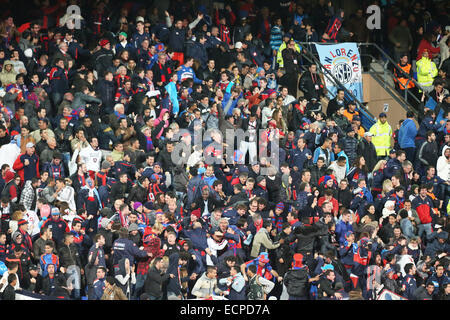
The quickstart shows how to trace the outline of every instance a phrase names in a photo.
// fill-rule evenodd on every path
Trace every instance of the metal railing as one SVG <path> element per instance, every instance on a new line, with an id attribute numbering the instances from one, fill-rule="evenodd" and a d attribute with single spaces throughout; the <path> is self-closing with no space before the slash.
<path id="1" fill-rule="evenodd" d="M 430 99 L 430 95 L 422 89 L 421 85 L 412 77 L 404 72 L 398 65 L 398 63 L 393 60 L 388 53 L 387 53 L 375 43 L 356 43 L 359 50 L 363 68 L 368 66 L 368 71 L 379 84 L 383 86 L 390 96 L 402 106 L 405 110 L 414 112 L 418 117 L 418 109 L 413 107 L 412 104 L 417 106 L 421 103 L 420 99 L 416 96 L 412 90 L 408 89 L 408 85 L 412 83 L 425 94 L 426 100 Z M 405 78 L 408 80 L 405 85 L 406 89 L 401 92 L 391 85 L 391 81 L 394 79 L 394 75 L 392 71 L 394 69 Z M 303 42 L 298 43 L 314 56 L 318 60 L 318 54 L 315 47 L 315 44 L 322 44 L 324 43 Z M 381 72 L 373 68 L 372 62 L 377 63 L 382 67 L 383 71 Z M 370 63 L 366 64 L 362 60 L 367 59 Z"/>
<path id="2" fill-rule="evenodd" d="M 389 89 L 398 95 L 401 99 L 401 104 L 405 109 L 410 110 L 417 114 L 417 110 L 411 107 L 411 103 L 419 104 L 421 102 L 416 95 L 407 87 L 412 82 L 416 87 L 424 92 L 427 99 L 431 97 L 430 96 L 414 78 L 407 74 L 399 67 L 398 62 L 395 62 L 388 53 L 387 53 L 375 43 L 357 43 L 358 48 L 367 48 L 368 50 L 360 50 L 361 57 L 367 57 L 383 66 L 383 74 L 382 81 L 385 89 Z M 394 79 L 394 75 L 392 71 L 394 69 L 405 78 L 407 79 L 405 86 L 406 87 L 403 91 L 403 95 L 398 92 L 390 83 L 389 79 Z M 374 69 L 370 63 L 369 65 L 369 73 L 380 78 L 379 72 Z M 371 50 L 376 52 L 381 58 L 381 60 L 374 57 L 370 52 Z"/>

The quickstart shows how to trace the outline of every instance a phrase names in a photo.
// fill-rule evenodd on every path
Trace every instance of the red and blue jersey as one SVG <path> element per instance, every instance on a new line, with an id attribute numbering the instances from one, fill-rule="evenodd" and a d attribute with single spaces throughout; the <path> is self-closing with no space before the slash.
<path id="1" fill-rule="evenodd" d="M 53 264 L 55 267 L 55 271 L 58 270 L 58 269 L 60 265 L 58 256 L 52 253 L 50 254 L 42 254 L 40 258 L 40 264 L 42 272 L 42 277 L 45 277 L 48 273 L 47 269 L 48 265 Z"/>

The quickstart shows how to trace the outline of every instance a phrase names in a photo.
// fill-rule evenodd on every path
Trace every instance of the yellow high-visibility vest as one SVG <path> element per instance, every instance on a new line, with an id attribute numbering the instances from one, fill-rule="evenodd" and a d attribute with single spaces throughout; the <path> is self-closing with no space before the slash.
<path id="1" fill-rule="evenodd" d="M 390 125 L 389 125 L 387 121 L 383 124 L 378 120 L 369 130 L 373 135 L 372 142 L 374 145 L 376 150 L 377 156 L 385 156 L 389 155 L 389 152 L 391 148 L 391 143 L 392 129 Z"/>

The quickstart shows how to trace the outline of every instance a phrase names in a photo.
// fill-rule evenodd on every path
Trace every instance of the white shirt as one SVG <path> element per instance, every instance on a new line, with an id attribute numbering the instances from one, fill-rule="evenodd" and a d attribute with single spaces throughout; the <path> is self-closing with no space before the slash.
<path id="1" fill-rule="evenodd" d="M 213 256 L 217 257 L 217 251 L 220 250 L 224 249 L 228 242 L 227 240 L 223 240 L 219 243 L 218 243 L 211 237 L 207 239 L 207 243 L 210 250 Z M 206 254 L 206 258 L 207 266 L 214 266 L 214 264 L 210 256 Z"/>
<path id="2" fill-rule="evenodd" d="M 32 238 L 35 235 L 40 233 L 39 222 L 40 222 L 39 218 L 35 212 L 36 211 L 28 210 L 27 211 L 25 214 L 24 219 L 28 221 L 28 232 Z"/>
<path id="3" fill-rule="evenodd" d="M 100 166 L 102 157 L 102 153 L 100 149 L 96 150 L 93 149 L 91 145 L 87 146 L 89 147 L 82 148 L 80 152 L 80 156 L 83 162 L 86 164 L 87 170 L 96 172 L 100 171 Z"/>

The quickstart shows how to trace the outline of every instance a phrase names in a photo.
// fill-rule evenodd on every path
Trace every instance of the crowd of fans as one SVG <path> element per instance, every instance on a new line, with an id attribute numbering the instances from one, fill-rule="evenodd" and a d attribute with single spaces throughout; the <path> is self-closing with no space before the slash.
<path id="1" fill-rule="evenodd" d="M 1 299 L 12 300 L 20 293 L 25 297 L 103 300 L 131 299 L 152 300 L 209 299 L 252 300 L 377 299 L 385 292 L 416 300 L 449 299 L 449 270 L 450 124 L 448 84 L 448 23 L 444 1 L 426 9 L 421 2 L 396 1 L 395 5 L 382 6 L 388 22 L 379 32 L 367 32 L 363 7 L 350 15 L 329 2 L 318 0 L 311 7 L 300 1 L 192 1 L 154 1 L 114 5 L 108 1 L 42 1 L 30 2 L 19 26 L 10 6 L 0 24 L 1 109 L 0 242 Z M 378 41 L 400 58 L 416 55 L 438 59 L 440 81 L 432 80 L 430 97 L 436 97 L 437 107 L 430 111 L 423 95 L 419 120 L 411 110 L 403 122 L 394 127 L 383 112 L 372 127 L 364 128 L 355 102 L 347 100 L 342 89 L 327 103 L 323 76 L 315 65 L 305 65 L 302 42 L 329 42 L 346 41 Z M 229 144 L 224 144 L 228 129 L 245 131 Z M 80 12 L 72 16 L 65 11 L 69 5 L 80 5 Z M 404 28 L 414 31 L 410 43 L 405 44 Z M 442 109 L 443 120 L 435 121 Z"/>

